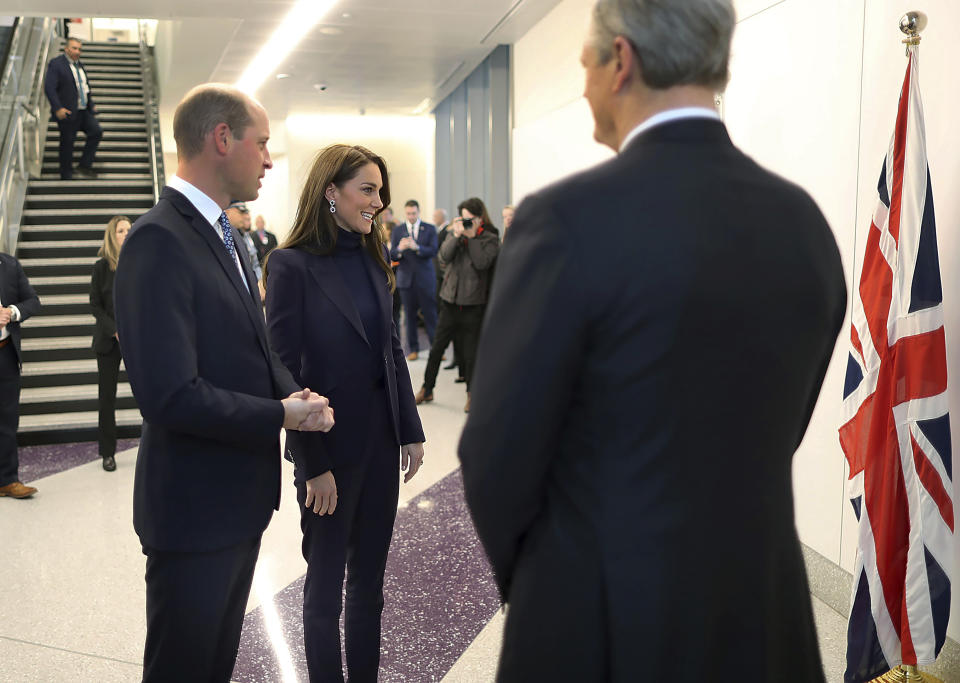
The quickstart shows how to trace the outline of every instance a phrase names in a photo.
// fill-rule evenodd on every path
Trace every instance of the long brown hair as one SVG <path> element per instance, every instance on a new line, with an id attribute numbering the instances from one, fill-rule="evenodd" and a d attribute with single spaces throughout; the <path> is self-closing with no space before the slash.
<path id="1" fill-rule="evenodd" d="M 98 251 L 98 256 L 107 260 L 111 271 L 116 271 L 120 250 L 120 245 L 118 245 L 116 235 L 116 227 L 120 221 L 125 221 L 132 223 L 128 217 L 124 215 L 116 215 L 111 218 L 106 226 L 103 243 Z"/>
<path id="2" fill-rule="evenodd" d="M 316 156 L 300 197 L 294 224 L 279 248 L 298 248 L 311 253 L 326 255 L 332 253 L 336 246 L 339 229 L 330 210 L 330 203 L 325 196 L 326 188 L 332 183 L 339 187 L 355 177 L 363 167 L 370 163 L 376 164 L 380 171 L 383 185 L 379 193 L 383 207 L 375 213 L 373 228 L 369 234 L 362 235 L 361 242 L 370 256 L 386 275 L 392 292 L 395 287 L 395 276 L 383 253 L 383 244 L 380 238 L 381 228 L 378 218 L 383 209 L 391 203 L 387 168 L 384 159 L 366 148 L 355 145 L 335 144 L 322 149 Z M 264 280 L 267 273 L 269 256 L 264 264 Z"/>
<path id="3" fill-rule="evenodd" d="M 482 200 L 476 197 L 471 197 L 461 202 L 457 208 L 457 214 L 459 218 L 461 210 L 465 209 L 474 216 L 482 219 L 483 227 L 490 228 L 496 228 L 491 221 L 485 205 Z"/>

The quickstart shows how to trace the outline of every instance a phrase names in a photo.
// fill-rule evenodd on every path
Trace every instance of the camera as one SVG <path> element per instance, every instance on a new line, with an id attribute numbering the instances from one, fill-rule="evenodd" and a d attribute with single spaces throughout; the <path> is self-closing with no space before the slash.
<path id="1" fill-rule="evenodd" d="M 464 229 L 470 229 L 473 227 L 474 219 L 471 219 L 466 218 L 462 219 L 462 225 Z"/>

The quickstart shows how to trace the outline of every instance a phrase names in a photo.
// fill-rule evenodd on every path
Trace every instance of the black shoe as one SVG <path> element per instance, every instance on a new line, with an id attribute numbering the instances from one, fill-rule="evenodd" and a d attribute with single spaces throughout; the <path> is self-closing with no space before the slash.
<path id="1" fill-rule="evenodd" d="M 97 172 L 93 168 L 89 167 L 78 166 L 76 169 L 77 173 L 82 176 L 89 179 L 96 179 L 98 176 Z"/>
<path id="2" fill-rule="evenodd" d="M 461 376 L 459 376 L 454 380 L 456 384 L 457 383 L 465 383 L 465 377 Z"/>
<path id="3" fill-rule="evenodd" d="M 458 364 L 454 361 L 443 367 L 443 369 L 447 370 L 456 369 Z"/>
<path id="4" fill-rule="evenodd" d="M 116 470 L 116 462 L 114 456 L 107 456 L 102 459 L 102 466 L 105 471 L 111 472 Z"/>

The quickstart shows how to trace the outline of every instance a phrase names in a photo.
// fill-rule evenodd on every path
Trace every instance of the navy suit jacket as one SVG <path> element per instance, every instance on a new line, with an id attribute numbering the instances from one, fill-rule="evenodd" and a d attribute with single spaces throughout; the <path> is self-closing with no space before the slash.
<path id="1" fill-rule="evenodd" d="M 66 55 L 62 54 L 50 60 L 44 84 L 44 91 L 50 103 L 51 111 L 51 121 L 57 120 L 54 114 L 58 109 L 65 107 L 75 114 L 78 108 L 78 91 L 70 63 Z M 87 111 L 95 111 L 92 86 L 88 94 Z M 80 68 L 86 74 L 82 62 L 78 62 Z M 89 86 L 89 74 L 87 80 Z"/>
<path id="2" fill-rule="evenodd" d="M 567 673 L 572 680 L 636 681 L 636 661 L 670 672 L 671 681 L 715 681 L 736 668 L 738 681 L 810 682 L 823 680 L 804 563 L 794 521 L 791 461 L 807 427 L 845 314 L 846 291 L 842 263 L 834 236 L 814 201 L 802 189 L 766 171 L 733 146 L 721 121 L 690 119 L 657 125 L 636 138 L 617 157 L 533 194 L 522 202 L 502 251 L 476 358 L 471 409 L 459 446 L 466 497 L 504 597 L 511 603 L 499 674 L 503 682 L 543 678 L 543 653 L 562 639 L 578 643 L 582 670 Z M 606 249 L 584 250 L 583 226 L 603 226 Z"/>
<path id="3" fill-rule="evenodd" d="M 420 247 L 419 251 L 410 250 L 400 251 L 397 246 L 402 238 L 412 236 L 408 229 L 406 222 L 401 222 L 393 228 L 391 239 L 391 248 L 390 255 L 393 261 L 399 261 L 397 272 L 397 287 L 404 289 L 416 286 L 436 288 L 436 279 L 433 260 L 438 250 L 438 237 L 436 229 L 432 224 L 421 222 L 417 238 L 417 243 Z"/>
<path id="4" fill-rule="evenodd" d="M 366 441 L 367 415 L 371 401 L 380 389 L 369 384 L 370 353 L 382 354 L 390 412 L 398 446 L 425 440 L 417 411 L 406 361 L 392 318 L 392 298 L 386 275 L 369 257 L 365 259 L 377 292 L 380 315 L 382 348 L 374 350 L 370 348 L 353 296 L 332 257 L 312 254 L 300 249 L 279 249 L 272 251 L 268 261 L 266 309 L 271 344 L 296 381 L 328 398 L 335 414 L 336 424 L 328 433 L 287 432 L 287 448 L 297 465 L 298 475 L 309 479 L 330 470 L 349 466 L 360 454 L 360 446 Z"/>
<path id="5" fill-rule="evenodd" d="M 280 434 L 284 413 L 280 399 L 300 389 L 268 345 L 257 286 L 246 260 L 242 259 L 249 292 L 217 233 L 185 196 L 169 187 L 164 189 L 158 204 L 135 222 L 123 246 L 114 282 L 115 311 L 120 343 L 133 392 L 144 418 L 134 486 L 134 525 L 144 547 L 172 551 L 208 551 L 224 548 L 259 535 L 266 527 L 280 496 Z"/>
<path id="6" fill-rule="evenodd" d="M 22 364 L 21 345 L 21 322 L 39 312 L 41 304 L 38 296 L 28 280 L 19 261 L 13 256 L 0 252 L 0 305 L 7 307 L 11 305 L 16 306 L 20 314 L 20 322 L 10 322 L 7 326 L 18 357 L 18 362 Z"/>

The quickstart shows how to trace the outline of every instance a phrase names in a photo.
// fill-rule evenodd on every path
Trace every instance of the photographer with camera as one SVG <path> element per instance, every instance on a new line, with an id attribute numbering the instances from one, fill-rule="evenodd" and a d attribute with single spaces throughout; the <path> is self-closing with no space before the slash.
<path id="1" fill-rule="evenodd" d="M 466 380 L 467 400 L 464 410 L 470 412 L 470 383 L 489 287 L 490 276 L 500 248 L 500 241 L 482 201 L 475 197 L 463 201 L 458 207 L 459 217 L 452 222 L 450 228 L 451 234 L 440 247 L 439 258 L 446 268 L 439 295 L 440 301 L 439 317 L 426 368 L 423 386 L 415 397 L 419 404 L 434 400 L 433 392 L 443 352 L 455 337 L 462 348 L 463 363 L 462 372 Z"/>

